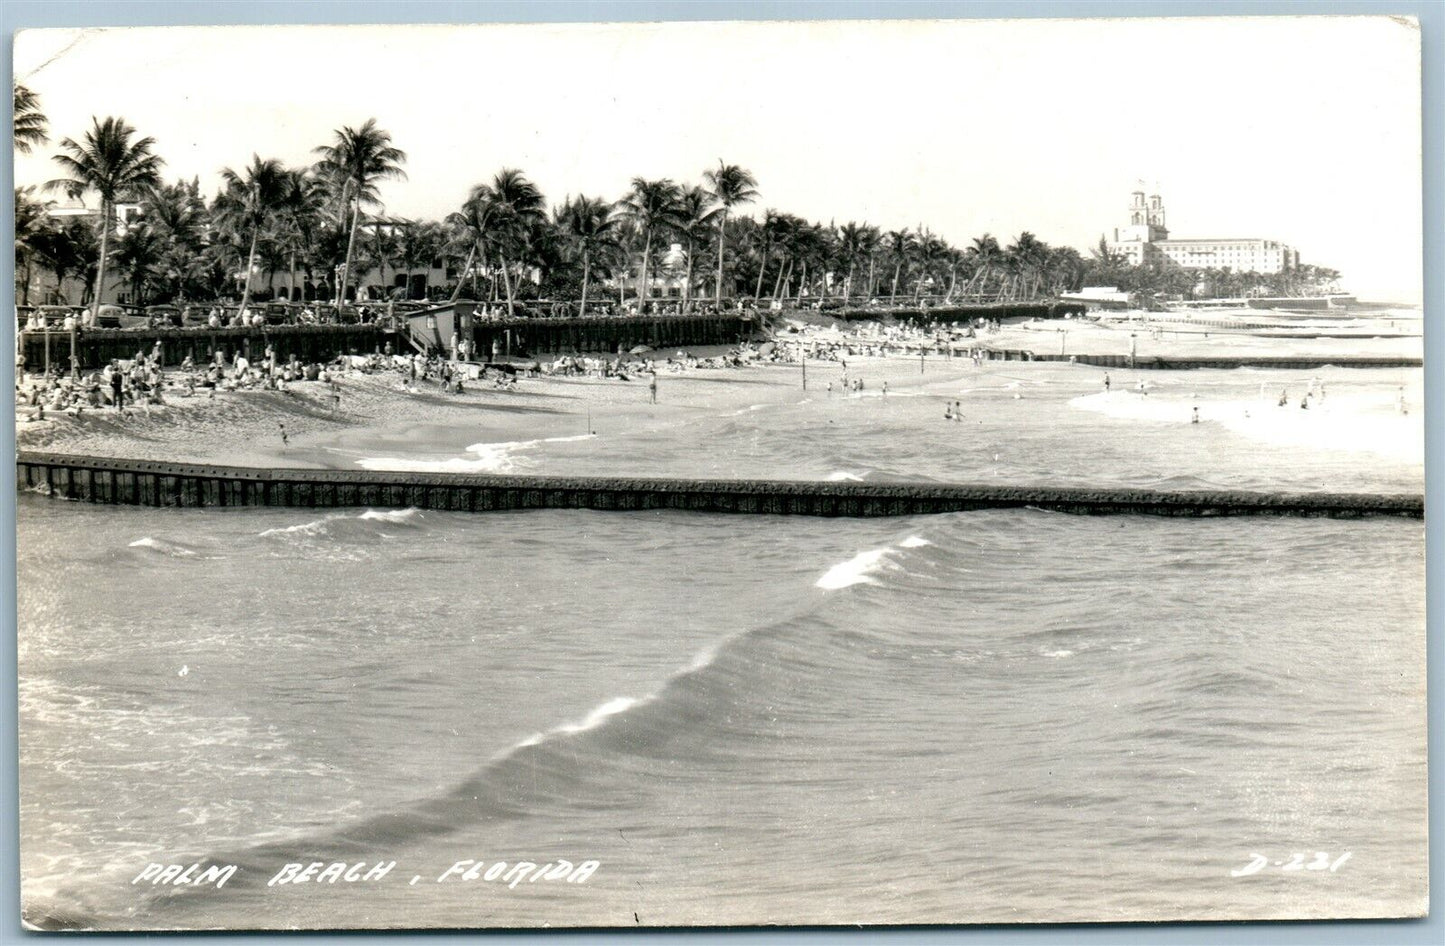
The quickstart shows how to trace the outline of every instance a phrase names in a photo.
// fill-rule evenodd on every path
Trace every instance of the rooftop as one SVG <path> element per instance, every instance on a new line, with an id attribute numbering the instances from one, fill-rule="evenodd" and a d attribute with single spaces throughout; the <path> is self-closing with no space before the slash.
<path id="1" fill-rule="evenodd" d="M 1153 241 L 1154 243 L 1167 245 L 1180 244 L 1223 243 L 1260 243 L 1273 242 L 1278 243 L 1279 241 L 1266 238 L 1200 238 L 1174 239 L 1170 239 Z"/>

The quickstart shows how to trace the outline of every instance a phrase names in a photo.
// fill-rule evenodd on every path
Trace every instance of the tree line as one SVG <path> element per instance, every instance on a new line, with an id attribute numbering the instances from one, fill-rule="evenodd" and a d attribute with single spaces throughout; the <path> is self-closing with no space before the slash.
<path id="1" fill-rule="evenodd" d="M 427 296 L 490 299 L 514 312 L 519 300 L 574 300 L 583 315 L 605 282 L 621 306 L 668 292 L 683 311 L 735 297 L 844 306 L 862 298 L 897 304 L 1029 301 L 1105 282 L 1139 292 L 1195 292 L 1198 276 L 1126 265 L 1102 244 L 1091 259 L 1070 247 L 1049 245 L 1026 230 L 1005 245 L 988 233 L 956 248 L 924 226 L 889 230 L 864 222 L 823 224 L 768 207 L 757 218 L 739 212 L 761 197 L 752 172 L 721 160 L 695 183 L 634 177 L 620 199 L 570 194 L 554 205 L 520 169 L 504 168 L 472 187 L 458 208 L 440 221 L 392 218 L 380 215 L 379 184 L 405 178 L 406 154 L 375 121 L 338 128 L 304 168 L 254 154 L 246 166 L 222 169 L 220 191 L 205 197 L 197 179 L 166 182 L 156 144 L 118 117 L 96 118 L 80 138 L 61 138 L 54 160 L 62 175 L 41 186 L 16 189 L 16 268 L 18 301 L 28 305 L 32 277 L 39 271 L 55 279 L 48 297 L 65 300 L 66 279 L 83 281 L 83 303 L 97 304 L 108 274 L 119 272 L 136 303 L 270 299 L 349 301 L 373 272 L 390 298 L 417 298 L 412 275 L 443 266 L 445 286 L 426 285 Z M 24 153 L 48 141 L 48 124 L 33 91 L 15 86 L 15 146 Z M 52 217 L 43 198 L 52 193 L 100 199 L 95 219 Z M 119 225 L 117 207 L 139 204 L 139 217 Z"/>

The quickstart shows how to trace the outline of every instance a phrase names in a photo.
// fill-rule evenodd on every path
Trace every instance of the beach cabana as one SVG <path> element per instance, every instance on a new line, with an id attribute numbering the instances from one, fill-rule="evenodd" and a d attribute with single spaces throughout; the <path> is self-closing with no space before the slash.
<path id="1" fill-rule="evenodd" d="M 458 357 L 457 342 L 465 342 L 469 359 L 473 353 L 473 320 L 478 303 L 470 301 L 458 301 L 409 313 L 405 315 L 408 334 L 413 344 L 427 349 L 442 351 L 454 357 Z"/>

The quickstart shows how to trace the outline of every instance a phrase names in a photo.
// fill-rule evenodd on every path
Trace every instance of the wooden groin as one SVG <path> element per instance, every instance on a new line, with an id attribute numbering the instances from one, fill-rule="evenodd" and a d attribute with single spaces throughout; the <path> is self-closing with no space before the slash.
<path id="1" fill-rule="evenodd" d="M 1072 302 L 1043 302 L 1039 303 L 996 303 L 936 305 L 925 308 L 914 306 L 869 306 L 832 308 L 825 305 L 820 314 L 847 321 L 878 320 L 886 319 L 905 322 L 950 322 L 977 319 L 1061 319 L 1067 316 L 1079 317 L 1086 313 L 1084 304 Z"/>
<path id="2" fill-rule="evenodd" d="M 1415 494 L 1280 493 L 1233 491 L 1172 491 L 1033 486 L 954 485 L 925 483 L 847 483 L 796 481 L 664 479 L 611 477 L 555 477 L 255 468 L 20 452 L 17 458 L 17 489 L 80 502 L 161 507 L 405 507 L 472 512 L 531 509 L 659 510 L 838 517 L 877 517 L 1025 507 L 1087 515 L 1134 514 L 1195 517 L 1240 516 L 1289 516 L 1353 518 L 1372 516 L 1423 518 L 1423 496 Z"/>
<path id="3" fill-rule="evenodd" d="M 1423 359 L 1400 356 L 1247 356 L 1225 357 L 1144 356 L 1081 354 L 1044 354 L 995 350 L 995 357 L 1001 356 L 1005 360 L 1024 360 L 1074 363 L 1099 367 L 1171 370 L 1256 368 L 1287 370 L 1314 370 L 1329 366 L 1343 368 L 1417 368 L 1423 366 Z"/>

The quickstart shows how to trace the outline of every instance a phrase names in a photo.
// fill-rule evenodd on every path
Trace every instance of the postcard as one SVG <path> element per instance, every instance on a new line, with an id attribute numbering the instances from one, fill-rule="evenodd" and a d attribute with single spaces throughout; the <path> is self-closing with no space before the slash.
<path id="1" fill-rule="evenodd" d="M 978 924 L 1421 917 L 1428 905 L 1420 33 L 1404 16 L 36 29 L 15 38 L 17 580 L 22 917 L 29 928 L 102 931 Z"/>

